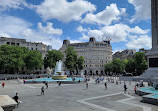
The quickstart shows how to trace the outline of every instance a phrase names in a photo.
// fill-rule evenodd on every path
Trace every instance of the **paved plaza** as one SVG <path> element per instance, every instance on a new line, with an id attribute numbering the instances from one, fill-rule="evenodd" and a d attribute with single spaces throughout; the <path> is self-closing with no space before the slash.
<path id="1" fill-rule="evenodd" d="M 43 96 L 40 95 L 41 91 L 41 87 L 45 85 L 41 84 L 21 84 L 16 81 L 18 80 L 8 80 L 10 81 L 6 81 L 5 80 L 6 84 L 5 88 L 0 87 L 0 95 L 9 95 L 10 97 L 14 97 L 16 92 L 18 92 L 20 99 L 23 102 L 13 111 L 158 111 L 158 106 L 142 103 L 140 102 L 141 98 L 140 96 L 135 95 L 133 89 L 135 84 L 133 81 L 130 86 L 129 83 L 130 82 L 126 82 L 128 89 L 128 94 L 124 94 L 123 91 L 123 81 L 121 84 L 117 85 L 114 83 L 108 83 L 108 88 L 106 91 L 104 88 L 104 82 L 99 84 L 95 84 L 94 80 L 90 81 L 88 90 L 86 87 L 85 83 L 75 84 L 61 84 L 61 88 L 60 86 L 59 88 L 57 84 L 49 84 L 49 88 L 45 90 L 45 95 Z M 3 82 L 2 80 L 1 83 Z"/>

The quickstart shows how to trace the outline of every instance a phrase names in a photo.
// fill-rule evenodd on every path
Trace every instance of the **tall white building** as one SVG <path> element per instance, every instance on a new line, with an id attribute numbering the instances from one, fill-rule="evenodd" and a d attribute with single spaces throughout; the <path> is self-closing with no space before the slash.
<path id="1" fill-rule="evenodd" d="M 97 40 L 93 37 L 92 36 L 89 40 L 89 42 L 81 43 L 77 43 L 71 44 L 69 40 L 64 40 L 63 43 L 62 48 L 61 46 L 60 50 L 64 55 L 66 54 L 64 54 L 67 47 L 70 46 L 74 47 L 74 50 L 78 52 L 78 56 L 83 56 L 84 58 L 84 67 L 83 69 L 85 74 L 95 74 L 93 75 L 100 74 L 105 74 L 104 67 L 104 65 L 112 61 L 112 47 L 110 43 L 110 41 L 104 41 L 100 42 L 96 41 Z"/>

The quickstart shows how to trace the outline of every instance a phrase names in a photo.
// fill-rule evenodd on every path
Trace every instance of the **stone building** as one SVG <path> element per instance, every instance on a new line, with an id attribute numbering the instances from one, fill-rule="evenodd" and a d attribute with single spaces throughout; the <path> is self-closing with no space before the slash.
<path id="1" fill-rule="evenodd" d="M 48 46 L 44 44 L 41 42 L 40 43 L 38 42 L 39 43 L 33 42 L 27 42 L 26 39 L 11 38 L 4 37 L 0 37 L 0 45 L 6 45 L 6 44 L 15 46 L 24 47 L 25 47 L 30 50 L 37 50 L 41 53 L 43 58 L 44 58 L 47 53 L 48 50 L 51 50 L 51 46 L 49 44 Z M 44 68 L 43 68 L 39 70 L 36 70 L 40 73 L 44 73 Z"/>
<path id="2" fill-rule="evenodd" d="M 113 54 L 113 60 L 117 58 L 122 59 L 120 60 L 128 59 L 132 57 L 133 57 L 136 52 L 136 50 L 134 49 L 127 49 L 121 52 L 119 52 L 119 51 Z"/>
<path id="3" fill-rule="evenodd" d="M 112 61 L 112 47 L 110 43 L 110 41 L 104 41 L 100 42 L 96 41 L 97 40 L 93 37 L 92 36 L 89 40 L 89 42 L 79 43 L 75 43 L 71 44 L 69 40 L 64 40 L 63 43 L 62 47 L 59 50 L 65 55 L 64 53 L 67 47 L 70 46 L 74 47 L 74 50 L 77 51 L 78 55 L 79 56 L 83 56 L 84 58 L 84 66 L 83 70 L 85 74 L 105 74 L 104 69 L 104 64 L 108 63 Z"/>

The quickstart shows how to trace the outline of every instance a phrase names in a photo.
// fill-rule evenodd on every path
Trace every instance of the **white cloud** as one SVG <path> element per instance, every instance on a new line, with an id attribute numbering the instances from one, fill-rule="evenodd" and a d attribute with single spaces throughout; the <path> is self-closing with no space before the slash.
<path id="1" fill-rule="evenodd" d="M 25 1 L 26 0 L 0 0 L 0 11 L 4 11 L 10 9 L 10 8 L 19 9 L 22 7 L 20 6 L 26 4 Z"/>
<path id="2" fill-rule="evenodd" d="M 112 51 L 113 53 L 113 54 L 117 52 L 121 52 L 125 49 L 116 49 Z"/>
<path id="3" fill-rule="evenodd" d="M 53 23 L 49 22 L 47 22 L 47 26 L 44 27 L 44 25 L 43 27 L 41 22 L 38 23 L 38 28 L 45 33 L 55 35 L 61 35 L 63 33 L 62 30 L 63 29 L 57 29 L 53 28 Z"/>
<path id="4" fill-rule="evenodd" d="M 6 33 L 0 33 L 0 37 L 12 37 Z"/>
<path id="5" fill-rule="evenodd" d="M 130 21 L 131 22 L 145 20 L 147 20 L 151 18 L 151 0 L 142 0 L 144 1 L 140 0 L 128 0 L 128 2 L 132 4 L 133 5 L 134 5 L 136 13 L 135 14 Z"/>
<path id="6" fill-rule="evenodd" d="M 138 35 L 141 34 L 139 35 L 144 34 L 146 34 L 150 31 L 148 30 L 144 30 L 140 28 L 137 26 L 133 28 L 129 27 L 128 25 L 122 24 L 114 24 L 116 25 L 109 26 L 105 26 L 98 30 L 89 30 L 86 36 L 84 33 L 81 39 L 82 40 L 88 40 L 90 36 L 91 37 L 95 37 L 98 40 L 106 39 L 106 37 L 110 37 L 112 40 L 112 42 L 114 42 L 127 41 L 127 38 L 131 39 L 132 36 L 133 38 L 135 34 L 137 37 L 137 33 Z"/>
<path id="7" fill-rule="evenodd" d="M 38 42 L 42 42 L 48 45 L 52 45 L 52 48 L 55 49 L 59 49 L 62 45 L 62 40 L 59 39 L 61 38 L 56 37 L 39 30 L 36 30 L 29 28 L 33 25 L 28 22 L 16 17 L 10 16 L 0 16 L 0 26 L 4 26 L 2 27 L 0 27 L 0 36 L 3 36 L 5 32 L 5 36 L 7 37 L 18 38 L 26 39 L 27 41 Z"/>
<path id="8" fill-rule="evenodd" d="M 64 22 L 69 22 L 73 20 L 74 20 L 76 21 L 81 20 L 83 14 L 86 14 L 84 13 L 95 11 L 96 9 L 95 5 L 94 5 L 87 1 L 83 0 L 74 0 L 71 2 L 66 1 L 68 0 L 46 0 L 39 5 L 34 6 L 35 9 L 37 13 L 41 16 L 43 20 L 49 20 L 54 18 Z"/>
<path id="9" fill-rule="evenodd" d="M 85 28 L 84 29 L 81 25 L 77 27 L 77 31 L 80 32 L 85 32 L 89 30 Z"/>
<path id="10" fill-rule="evenodd" d="M 146 48 L 149 49 L 153 46 L 150 45 L 152 44 L 151 41 L 151 37 L 150 37 L 147 35 L 141 35 L 141 36 L 128 42 L 126 45 L 127 48 L 134 49 Z"/>
<path id="11" fill-rule="evenodd" d="M 28 41 L 39 42 L 41 42 L 48 45 L 52 45 L 52 48 L 55 49 L 59 49 L 62 45 L 62 40 L 59 40 L 61 39 L 53 36 L 47 35 L 48 34 L 41 32 L 43 33 L 39 32 L 38 32 L 34 30 L 27 28 L 29 29 L 27 29 L 22 32 L 22 36 Z"/>
<path id="12" fill-rule="evenodd" d="M 133 28 L 129 29 L 129 32 L 136 34 L 145 34 L 149 32 L 151 30 L 144 30 L 137 26 L 134 27 L 136 28 Z"/>
<path id="13" fill-rule="evenodd" d="M 26 28 L 31 26 L 32 24 L 25 21 L 19 18 L 11 16 L 1 15 L 0 18 L 0 27 L 1 25 L 0 29 L 0 33 L 5 33 L 11 36 L 18 35 L 20 35 L 22 31 L 26 29 Z"/>
<path id="14" fill-rule="evenodd" d="M 119 10 L 116 4 L 111 4 L 111 5 L 106 7 L 106 9 L 96 14 L 90 13 L 88 13 L 82 21 L 82 22 L 87 23 L 93 24 L 97 24 L 110 25 L 113 21 L 117 21 L 121 19 L 120 16 L 125 14 L 126 13 L 126 9 L 124 8 L 122 8 Z"/>

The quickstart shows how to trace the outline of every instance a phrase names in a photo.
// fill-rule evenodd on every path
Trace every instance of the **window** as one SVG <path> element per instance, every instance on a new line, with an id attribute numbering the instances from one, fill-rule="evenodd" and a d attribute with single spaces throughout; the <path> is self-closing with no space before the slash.
<path id="1" fill-rule="evenodd" d="M 33 48 L 30 49 L 33 50 Z"/>
<path id="2" fill-rule="evenodd" d="M 10 42 L 7 42 L 8 45 L 10 45 Z"/>
<path id="3" fill-rule="evenodd" d="M 11 42 L 11 45 L 15 45 L 15 43 Z"/>
<path id="4" fill-rule="evenodd" d="M 36 49 L 37 51 L 37 48 Z"/>

